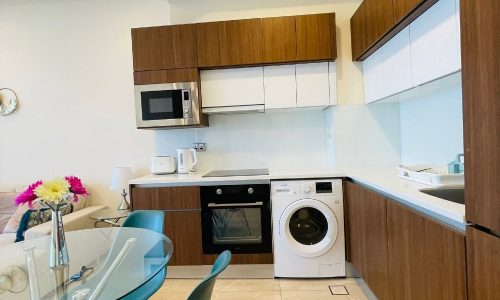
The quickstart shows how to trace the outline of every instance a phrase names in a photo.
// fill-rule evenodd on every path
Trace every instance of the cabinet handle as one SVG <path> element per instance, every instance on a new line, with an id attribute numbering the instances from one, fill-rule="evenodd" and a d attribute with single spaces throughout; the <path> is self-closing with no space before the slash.
<path id="1" fill-rule="evenodd" d="M 254 203 L 238 203 L 220 204 L 210 203 L 209 202 L 208 207 L 245 207 L 258 206 L 262 206 L 263 204 L 263 202 L 256 202 Z"/>

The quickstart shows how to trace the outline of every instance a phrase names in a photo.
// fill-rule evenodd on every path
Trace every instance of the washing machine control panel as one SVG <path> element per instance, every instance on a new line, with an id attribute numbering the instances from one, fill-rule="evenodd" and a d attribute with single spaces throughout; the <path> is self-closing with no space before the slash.
<path id="1" fill-rule="evenodd" d="M 297 195 L 308 195 L 308 196 L 317 194 L 320 195 L 324 195 L 340 193 L 342 192 L 342 181 L 339 179 L 326 179 L 324 180 L 318 179 L 314 180 L 292 181 L 273 181 L 271 185 L 271 194 L 274 195 L 288 196 Z"/>

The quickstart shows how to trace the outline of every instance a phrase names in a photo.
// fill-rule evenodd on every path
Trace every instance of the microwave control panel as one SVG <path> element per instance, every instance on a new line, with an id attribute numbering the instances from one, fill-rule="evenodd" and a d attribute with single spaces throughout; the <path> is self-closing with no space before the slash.
<path id="1" fill-rule="evenodd" d="M 191 95 L 190 90 L 187 89 L 183 90 L 182 91 L 182 95 L 183 111 L 183 115 L 185 119 L 188 118 L 192 118 L 192 103 L 190 93 Z"/>

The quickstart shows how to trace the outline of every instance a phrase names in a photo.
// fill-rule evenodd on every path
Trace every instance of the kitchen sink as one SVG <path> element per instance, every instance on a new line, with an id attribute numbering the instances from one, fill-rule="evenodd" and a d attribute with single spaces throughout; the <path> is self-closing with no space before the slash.
<path id="1" fill-rule="evenodd" d="M 465 188 L 462 187 L 458 188 L 437 188 L 421 189 L 420 192 L 433 196 L 459 204 L 465 204 L 465 196 L 464 189 Z"/>

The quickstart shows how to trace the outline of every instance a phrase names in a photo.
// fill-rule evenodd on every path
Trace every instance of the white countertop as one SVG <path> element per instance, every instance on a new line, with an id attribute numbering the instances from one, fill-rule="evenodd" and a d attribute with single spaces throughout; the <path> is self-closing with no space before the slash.
<path id="1" fill-rule="evenodd" d="M 312 169 L 308 170 L 298 169 L 294 170 L 270 169 L 269 175 L 251 176 L 217 177 L 201 177 L 209 171 L 201 171 L 190 174 L 150 175 L 131 180 L 128 184 L 135 185 L 174 186 L 181 186 L 225 184 L 239 184 L 245 182 L 268 182 L 271 180 L 298 179 L 348 177 L 354 181 L 367 186 L 384 194 L 425 214 L 437 219 L 462 231 L 465 231 L 465 205 L 455 203 L 422 193 L 418 190 L 425 188 L 433 188 L 431 186 L 399 178 L 396 167 L 368 167 L 366 168 L 326 169 Z"/>

